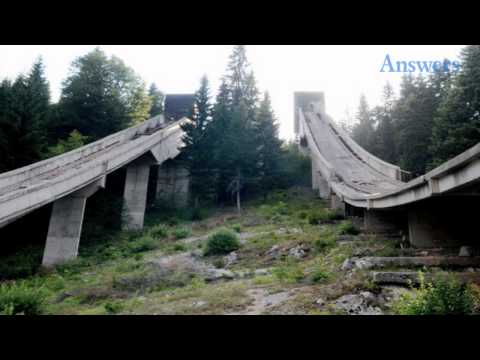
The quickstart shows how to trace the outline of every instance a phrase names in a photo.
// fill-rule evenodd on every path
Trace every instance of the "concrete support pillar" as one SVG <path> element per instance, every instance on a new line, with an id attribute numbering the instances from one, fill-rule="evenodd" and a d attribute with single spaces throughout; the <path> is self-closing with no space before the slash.
<path id="1" fill-rule="evenodd" d="M 313 190 L 317 190 L 319 189 L 318 180 L 319 175 L 318 174 L 318 168 L 317 168 L 315 159 L 312 156 L 311 161 L 312 179 L 312 188 Z"/>
<path id="2" fill-rule="evenodd" d="M 364 209 L 364 229 L 367 231 L 380 234 L 389 234 L 400 233 L 404 230 L 405 226 L 405 214 L 395 211 L 384 211 L 380 210 Z"/>
<path id="3" fill-rule="evenodd" d="M 164 201 L 176 207 L 187 207 L 189 200 L 190 178 L 188 170 L 172 162 L 167 162 L 158 167 L 158 171 L 156 195 L 156 200 Z"/>
<path id="4" fill-rule="evenodd" d="M 320 198 L 325 199 L 330 199 L 331 194 L 332 192 L 330 187 L 326 179 L 322 176 L 321 177 L 320 172 L 317 179 L 319 194 Z"/>
<path id="5" fill-rule="evenodd" d="M 123 214 L 124 221 L 123 227 L 128 230 L 139 230 L 143 229 L 144 223 L 145 212 L 147 200 L 148 183 L 151 163 L 139 161 L 131 164 L 127 168 L 124 193 Z"/>
<path id="6" fill-rule="evenodd" d="M 81 234 L 86 203 L 87 198 L 97 191 L 101 187 L 105 187 L 105 177 L 103 179 L 54 202 L 49 227 L 45 249 L 42 261 L 42 265 L 46 267 L 51 267 L 77 257 Z"/>
<path id="7" fill-rule="evenodd" d="M 330 198 L 331 206 L 332 209 L 337 211 L 341 213 L 344 217 L 345 215 L 345 202 L 340 199 L 336 194 L 332 193 Z"/>

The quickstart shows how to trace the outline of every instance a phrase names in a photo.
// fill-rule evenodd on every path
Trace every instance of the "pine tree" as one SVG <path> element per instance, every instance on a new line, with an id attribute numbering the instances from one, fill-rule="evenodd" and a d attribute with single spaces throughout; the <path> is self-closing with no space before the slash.
<path id="1" fill-rule="evenodd" d="M 164 94 L 157 88 L 156 84 L 152 83 L 149 89 L 148 93 L 152 101 L 152 105 L 150 111 L 150 117 L 153 117 L 164 113 Z"/>
<path id="2" fill-rule="evenodd" d="M 431 150 L 434 155 L 432 166 L 438 165 L 452 158 L 471 147 L 480 142 L 480 45 L 470 45 L 463 49 L 461 54 L 462 64 L 460 72 L 451 79 L 452 87 L 448 86 L 450 80 L 447 80 L 448 95 L 444 96 L 438 111 L 438 115 L 434 120 Z"/>
<path id="3" fill-rule="evenodd" d="M 393 88 L 388 81 L 383 90 L 383 105 L 375 108 L 372 111 L 372 116 L 375 118 L 378 125 L 375 131 L 375 139 L 374 144 L 372 147 L 373 153 L 385 161 L 392 163 L 396 163 L 397 159 L 396 154 L 395 135 L 393 119 L 393 109 L 395 101 Z"/>
<path id="4" fill-rule="evenodd" d="M 361 146 L 368 151 L 372 150 L 374 130 L 374 125 L 369 108 L 365 95 L 362 94 L 360 98 L 360 103 L 356 117 L 358 121 L 358 123 L 354 125 L 352 133 L 353 135 L 353 139 Z"/>
<path id="5" fill-rule="evenodd" d="M 257 150 L 257 169 L 260 188 L 264 196 L 279 182 L 281 174 L 281 161 L 282 151 L 281 149 L 282 143 L 278 137 L 278 126 L 272 108 L 269 94 L 266 92 L 260 106 L 257 116 L 255 130 Z"/>
<path id="6" fill-rule="evenodd" d="M 191 117 L 191 122 L 181 125 L 185 133 L 183 138 L 184 146 L 182 149 L 182 158 L 186 168 L 189 169 L 191 189 L 194 199 L 194 206 L 198 207 L 201 200 L 210 200 L 215 192 L 215 175 L 212 158 L 213 148 L 214 144 L 208 130 L 211 119 L 212 107 L 210 101 L 210 94 L 208 78 L 205 75 L 201 80 L 201 84 L 199 89 L 195 95 L 194 111 Z"/>

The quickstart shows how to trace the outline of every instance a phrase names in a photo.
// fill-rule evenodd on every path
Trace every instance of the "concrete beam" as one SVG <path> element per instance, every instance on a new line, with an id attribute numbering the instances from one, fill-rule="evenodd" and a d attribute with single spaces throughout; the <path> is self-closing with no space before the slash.
<path id="1" fill-rule="evenodd" d="M 312 180 L 312 190 L 317 190 L 319 189 L 318 180 L 317 180 L 319 176 L 318 173 L 319 169 L 317 167 L 315 159 L 312 156 L 311 161 Z"/>
<path id="2" fill-rule="evenodd" d="M 45 249 L 42 262 L 43 267 L 51 267 L 77 257 L 83 222 L 85 207 L 87 198 L 92 195 L 99 189 L 105 187 L 105 177 L 90 185 L 54 202 L 49 227 Z"/>
<path id="3" fill-rule="evenodd" d="M 128 230 L 139 230 L 143 229 L 147 197 L 148 185 L 151 162 L 139 160 L 134 162 L 127 167 L 124 194 L 124 198 L 122 214 L 124 220 L 123 227 Z"/>

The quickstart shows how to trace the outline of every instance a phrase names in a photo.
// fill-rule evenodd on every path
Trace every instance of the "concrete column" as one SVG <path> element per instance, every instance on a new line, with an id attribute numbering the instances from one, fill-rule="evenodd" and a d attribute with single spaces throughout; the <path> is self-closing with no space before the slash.
<path id="1" fill-rule="evenodd" d="M 158 171 L 156 195 L 156 200 L 164 201 L 176 207 L 187 207 L 189 199 L 190 179 L 188 170 L 172 162 L 167 162 L 158 167 Z"/>
<path id="2" fill-rule="evenodd" d="M 364 209 L 364 229 L 367 231 L 382 234 L 387 234 L 400 233 L 404 228 L 406 224 L 405 214 L 401 213 L 397 211 L 384 211 L 380 210 Z"/>
<path id="3" fill-rule="evenodd" d="M 330 198 L 331 206 L 332 209 L 338 211 L 345 216 L 345 204 L 336 194 L 332 193 Z"/>
<path id="4" fill-rule="evenodd" d="M 311 159 L 312 181 L 312 188 L 313 190 L 317 190 L 319 189 L 318 180 L 318 169 L 316 165 L 316 163 L 313 157 Z"/>
<path id="5" fill-rule="evenodd" d="M 326 179 L 322 176 L 321 177 L 320 172 L 317 179 L 318 183 L 318 187 L 319 193 L 320 198 L 325 199 L 330 199 L 330 197 L 332 192 L 330 187 Z"/>
<path id="6" fill-rule="evenodd" d="M 151 163 L 145 162 L 136 162 L 129 165 L 127 169 L 125 184 L 123 210 L 122 214 L 124 219 L 123 227 L 128 230 L 139 230 L 143 229 L 147 198 L 148 184 Z"/>
<path id="7" fill-rule="evenodd" d="M 54 202 L 49 227 L 45 249 L 42 262 L 42 266 L 51 267 L 77 257 L 83 222 L 85 207 L 87 198 L 97 191 L 101 187 L 105 187 L 105 178 Z"/>

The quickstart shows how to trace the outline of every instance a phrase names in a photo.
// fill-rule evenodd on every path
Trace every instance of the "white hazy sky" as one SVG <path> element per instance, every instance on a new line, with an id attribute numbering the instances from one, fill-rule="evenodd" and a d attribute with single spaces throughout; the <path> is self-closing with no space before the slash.
<path id="1" fill-rule="evenodd" d="M 287 139 L 293 137 L 293 91 L 324 91 L 327 111 L 337 121 L 345 117 L 346 110 L 353 116 L 357 109 L 360 94 L 364 93 L 370 105 L 380 104 L 381 91 L 387 80 L 391 82 L 397 92 L 401 77 L 401 73 L 381 73 L 380 69 L 387 53 L 393 61 L 413 61 L 458 60 L 462 45 L 374 45 L 370 46 L 322 45 L 247 45 L 247 54 L 256 76 L 261 91 L 268 90 L 272 98 L 273 106 L 280 123 L 280 136 Z M 217 92 L 220 77 L 224 73 L 232 45 L 99 45 L 109 54 L 113 54 L 121 58 L 139 74 L 148 84 L 154 81 L 165 93 L 193 93 L 198 87 L 201 76 L 206 73 L 211 82 L 212 96 Z M 23 72 L 27 72 L 36 58 L 41 54 L 46 66 L 46 73 L 51 85 L 53 100 L 58 101 L 62 80 L 67 77 L 71 61 L 92 49 L 97 45 L 0 45 L 0 80 L 6 77 L 11 79 Z"/>

